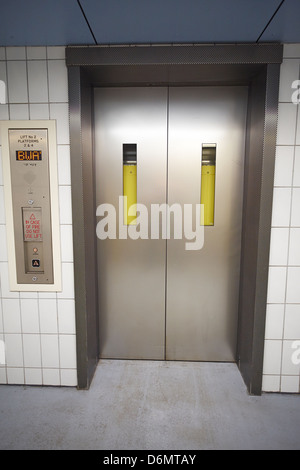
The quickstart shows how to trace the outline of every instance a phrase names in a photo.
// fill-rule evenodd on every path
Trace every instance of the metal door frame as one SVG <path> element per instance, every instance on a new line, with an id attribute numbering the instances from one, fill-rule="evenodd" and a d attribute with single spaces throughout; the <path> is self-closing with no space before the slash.
<path id="1" fill-rule="evenodd" d="M 246 137 L 244 194 L 238 338 L 237 363 L 250 394 L 261 395 L 267 294 L 276 138 L 280 65 L 282 61 L 283 46 L 279 44 L 260 44 L 204 45 L 183 45 L 80 46 L 66 47 L 66 61 L 68 68 L 69 88 L 71 162 L 75 288 L 78 388 L 88 390 L 99 359 L 98 349 L 97 324 L 98 309 L 97 294 L 96 219 L 93 143 L 93 86 L 167 86 L 248 85 L 249 95 Z"/>

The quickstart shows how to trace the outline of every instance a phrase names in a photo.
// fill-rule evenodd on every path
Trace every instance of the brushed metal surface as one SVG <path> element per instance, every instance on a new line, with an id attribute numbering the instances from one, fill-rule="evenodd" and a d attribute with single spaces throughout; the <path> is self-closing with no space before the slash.
<path id="1" fill-rule="evenodd" d="M 221 361 L 235 361 L 237 328 L 240 264 L 245 135 L 247 99 L 247 89 L 243 87 L 192 87 L 188 88 L 170 88 L 169 115 L 168 200 L 169 204 L 178 203 L 183 204 L 200 202 L 201 166 L 202 144 L 216 144 L 216 175 L 215 216 L 214 227 L 204 227 L 204 247 L 198 251 L 186 251 L 184 240 L 175 240 L 171 238 L 167 245 L 166 359 L 178 360 Z"/>
<path id="2" fill-rule="evenodd" d="M 100 319 L 99 324 L 100 346 L 100 357 L 107 358 L 148 359 L 164 359 L 165 319 L 165 272 L 166 240 L 133 240 L 129 238 L 125 240 L 98 240 L 99 290 L 99 303 Z M 95 88 L 95 136 L 96 160 L 96 204 L 111 203 L 118 211 L 119 197 L 123 195 L 123 143 L 137 143 L 137 202 L 146 206 L 150 215 L 151 203 L 164 203 L 166 198 L 167 130 L 167 88 Z"/>
<path id="3" fill-rule="evenodd" d="M 17 283 L 22 284 L 53 284 L 54 280 L 53 267 L 51 212 L 49 169 L 48 129 L 25 128 L 9 129 L 10 162 L 11 172 L 13 210 L 15 237 L 16 261 Z M 33 161 L 16 161 L 16 150 L 40 150 L 42 154 L 41 160 L 37 162 Z M 26 227 L 24 214 L 28 212 L 28 220 L 32 216 L 37 218 L 39 225 L 28 226 L 31 233 L 26 237 Z M 35 269 L 31 266 L 34 259 L 38 259 L 41 265 Z M 37 236 L 33 232 L 34 228 L 38 232 Z M 34 248 L 38 250 L 35 256 Z"/>
<path id="4" fill-rule="evenodd" d="M 200 204 L 202 144 L 216 144 L 216 178 L 215 223 L 214 227 L 205 227 L 204 248 L 198 251 L 185 251 L 185 239 L 179 240 L 167 240 L 98 240 L 100 357 L 107 358 L 187 360 L 212 361 L 235 361 L 236 345 L 241 239 L 242 205 L 247 87 L 181 87 L 173 88 L 95 88 L 96 204 L 109 203 L 118 209 L 119 197 L 122 193 L 122 143 L 137 143 L 137 202 L 145 204 L 150 214 L 152 203 Z"/>

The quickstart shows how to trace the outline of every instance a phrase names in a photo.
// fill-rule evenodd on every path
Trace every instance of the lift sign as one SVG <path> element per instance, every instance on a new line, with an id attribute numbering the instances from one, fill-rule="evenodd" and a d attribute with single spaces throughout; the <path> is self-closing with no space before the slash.
<path id="1" fill-rule="evenodd" d="M 42 161 L 42 151 L 40 150 L 17 150 L 16 153 L 16 160 L 19 161 Z"/>

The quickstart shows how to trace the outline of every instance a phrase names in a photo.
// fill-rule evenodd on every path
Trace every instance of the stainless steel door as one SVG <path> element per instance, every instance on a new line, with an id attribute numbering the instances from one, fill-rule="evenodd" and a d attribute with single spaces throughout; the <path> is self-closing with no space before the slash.
<path id="1" fill-rule="evenodd" d="M 169 108 L 168 204 L 200 203 L 201 167 L 202 144 L 216 144 L 215 218 L 213 226 L 204 226 L 204 247 L 197 251 L 186 251 L 185 240 L 169 240 L 167 250 L 166 359 L 214 361 L 235 361 L 239 282 L 242 211 L 243 170 L 245 138 L 244 131 L 245 127 L 247 90 L 240 87 L 199 87 L 197 88 L 170 88 Z"/>
<path id="2" fill-rule="evenodd" d="M 100 352 L 102 358 L 165 359 L 165 272 L 166 244 L 165 240 L 106 239 L 98 241 L 100 333 Z M 118 215 L 119 198 L 123 193 L 123 172 L 122 145 L 128 143 L 137 143 L 137 202 L 145 205 L 150 215 L 151 203 L 163 203 L 166 199 L 167 143 L 167 88 L 101 88 L 95 90 L 95 129 L 97 205 L 108 203 L 115 207 Z M 117 237 L 119 228 L 117 216 Z"/>
<path id="3" fill-rule="evenodd" d="M 104 88 L 95 90 L 95 131 L 97 204 L 110 203 L 118 210 L 123 189 L 122 172 L 122 143 L 137 144 L 137 202 L 145 205 L 148 211 L 150 225 L 151 204 L 180 204 L 183 212 L 185 204 L 200 204 L 202 144 L 216 144 L 215 226 L 205 227 L 204 247 L 198 251 L 186 251 L 185 240 L 174 239 L 171 225 L 170 239 L 151 240 L 151 230 L 149 225 L 149 240 L 118 239 L 119 224 L 117 216 L 116 240 L 98 240 L 99 281 L 100 343 L 101 357 L 111 358 L 226 361 L 235 361 L 239 275 L 245 126 L 247 95 L 246 88 L 239 87 L 177 88 Z"/>

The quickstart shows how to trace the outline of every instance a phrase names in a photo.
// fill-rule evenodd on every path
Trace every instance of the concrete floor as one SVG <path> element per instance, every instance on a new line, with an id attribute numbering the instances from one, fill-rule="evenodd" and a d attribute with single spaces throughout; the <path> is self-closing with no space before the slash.
<path id="1" fill-rule="evenodd" d="M 104 361 L 100 362 L 90 390 L 81 391 L 71 388 L 0 386 L 0 449 L 81 449 L 134 450 L 259 449 L 300 449 L 300 395 L 265 394 L 260 397 L 249 396 L 235 364 L 129 361 Z"/>

